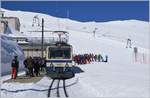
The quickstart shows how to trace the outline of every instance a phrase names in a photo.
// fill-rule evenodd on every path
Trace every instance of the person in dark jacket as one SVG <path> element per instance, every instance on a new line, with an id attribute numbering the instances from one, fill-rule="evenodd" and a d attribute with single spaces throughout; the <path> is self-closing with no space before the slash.
<path id="1" fill-rule="evenodd" d="M 108 56 L 106 54 L 105 58 L 106 58 L 104 62 L 108 62 Z"/>
<path id="2" fill-rule="evenodd" d="M 99 54 L 97 60 L 98 58 L 98 62 L 104 62 L 104 60 L 101 54 Z"/>
<path id="3" fill-rule="evenodd" d="M 46 69 L 46 58 L 42 58 L 44 59 L 41 59 L 41 70 L 43 73 Z"/>
<path id="4" fill-rule="evenodd" d="M 17 58 L 19 57 L 15 56 L 14 57 L 14 58 L 11 63 L 12 71 L 12 79 L 17 79 L 15 78 L 19 75 L 16 74 L 18 74 L 19 62 Z"/>
<path id="5" fill-rule="evenodd" d="M 26 71 L 26 76 L 30 75 L 29 74 L 29 71 L 27 65 L 28 67 L 27 60 L 26 58 L 23 63 L 24 63 L 25 73 Z"/>
<path id="6" fill-rule="evenodd" d="M 34 65 L 33 63 L 34 67 L 34 72 L 36 76 L 39 76 L 40 74 L 40 60 L 38 58 L 34 58 L 33 61 Z"/>
<path id="7" fill-rule="evenodd" d="M 30 77 L 31 75 L 33 77 L 34 76 L 33 71 L 33 66 L 34 68 L 33 64 L 33 60 L 32 57 L 28 57 L 30 58 L 27 58 L 27 67 L 29 70 Z"/>
<path id="8" fill-rule="evenodd" d="M 98 58 L 96 54 L 94 56 L 94 60 L 97 61 L 97 57 Z"/>

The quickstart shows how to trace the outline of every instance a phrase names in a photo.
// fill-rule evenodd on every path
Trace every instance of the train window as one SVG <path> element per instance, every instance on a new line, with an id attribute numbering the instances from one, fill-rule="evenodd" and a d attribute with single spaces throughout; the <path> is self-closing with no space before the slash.
<path id="1" fill-rule="evenodd" d="M 70 59 L 71 55 L 71 49 L 69 48 L 58 48 L 60 49 L 56 48 L 49 48 L 49 54 L 48 54 L 50 59 Z"/>

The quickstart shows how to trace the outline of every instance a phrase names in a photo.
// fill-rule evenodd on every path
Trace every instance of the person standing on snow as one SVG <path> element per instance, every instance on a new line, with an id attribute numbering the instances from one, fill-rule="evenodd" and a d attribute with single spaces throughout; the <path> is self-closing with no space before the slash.
<path id="1" fill-rule="evenodd" d="M 30 58 L 27 58 L 27 67 L 29 70 L 29 74 L 32 78 L 34 76 L 33 71 L 33 66 L 34 68 L 33 64 L 33 60 L 32 57 L 28 57 Z"/>
<path id="2" fill-rule="evenodd" d="M 98 54 L 97 58 L 99 63 L 100 62 L 102 61 L 103 63 L 103 56 L 102 58 L 101 54 Z"/>
<path id="3" fill-rule="evenodd" d="M 25 73 L 26 71 L 26 76 L 30 75 L 29 74 L 29 71 L 27 65 L 28 67 L 27 60 L 26 58 L 23 63 L 24 63 Z"/>
<path id="4" fill-rule="evenodd" d="M 98 56 L 95 54 L 94 56 L 94 60 L 97 61 Z"/>
<path id="5" fill-rule="evenodd" d="M 14 58 L 11 63 L 12 71 L 12 79 L 16 79 L 17 75 L 18 77 L 17 73 L 18 75 L 19 62 L 16 55 L 15 57 L 14 55 Z"/>
<path id="6" fill-rule="evenodd" d="M 104 62 L 108 62 L 108 56 L 106 54 L 105 58 L 106 58 Z"/>
<path id="7" fill-rule="evenodd" d="M 134 47 L 134 54 L 135 62 L 139 61 L 137 60 L 138 54 L 138 48 L 136 47 Z"/>
<path id="8" fill-rule="evenodd" d="M 34 71 L 35 75 L 38 76 L 40 75 L 40 69 L 41 63 L 41 59 L 37 58 L 36 58 L 33 59 Z"/>

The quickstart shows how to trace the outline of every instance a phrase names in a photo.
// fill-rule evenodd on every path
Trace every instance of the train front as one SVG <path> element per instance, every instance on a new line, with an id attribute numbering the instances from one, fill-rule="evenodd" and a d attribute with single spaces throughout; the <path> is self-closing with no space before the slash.
<path id="1" fill-rule="evenodd" d="M 53 71 L 58 72 L 64 72 L 67 68 L 72 67 L 72 46 L 68 44 L 64 43 L 55 43 L 55 44 L 48 46 L 46 52 L 46 56 L 47 68 L 48 68 Z"/>

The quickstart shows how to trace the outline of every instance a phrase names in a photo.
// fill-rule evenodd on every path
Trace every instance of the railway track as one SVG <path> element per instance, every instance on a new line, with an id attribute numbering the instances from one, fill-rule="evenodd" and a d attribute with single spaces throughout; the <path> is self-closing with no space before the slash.
<path id="1" fill-rule="evenodd" d="M 65 96 L 65 97 L 69 97 L 66 89 L 66 85 L 65 81 L 66 83 L 65 79 L 61 79 L 57 79 L 57 86 L 56 89 L 57 87 L 56 91 L 57 97 L 60 97 L 60 94 L 59 89 L 61 88 L 60 85 L 60 81 L 62 80 L 63 82 L 63 88 Z M 56 79 L 53 79 L 48 90 L 48 97 L 52 96 L 51 95 L 51 93 L 52 87 L 53 85 L 56 80 Z"/>

